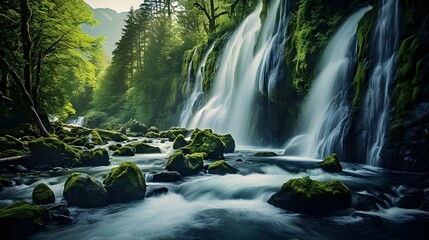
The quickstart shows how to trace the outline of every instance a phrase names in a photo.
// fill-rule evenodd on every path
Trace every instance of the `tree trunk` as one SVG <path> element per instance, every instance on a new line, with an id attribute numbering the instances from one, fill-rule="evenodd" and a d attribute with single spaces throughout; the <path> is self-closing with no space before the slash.
<path id="1" fill-rule="evenodd" d="M 31 58 L 32 42 L 30 36 L 29 26 L 31 17 L 31 11 L 29 5 L 28 0 L 21 0 L 20 2 L 21 12 L 20 10 L 21 22 L 21 34 L 23 49 L 24 72 L 25 89 L 27 90 L 31 97 L 32 92 L 31 69 Z"/>

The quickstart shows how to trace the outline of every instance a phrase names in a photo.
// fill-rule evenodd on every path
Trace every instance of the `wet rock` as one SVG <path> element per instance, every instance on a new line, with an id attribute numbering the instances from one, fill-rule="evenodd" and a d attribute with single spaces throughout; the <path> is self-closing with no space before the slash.
<path id="1" fill-rule="evenodd" d="M 216 135 L 221 139 L 225 146 L 225 148 L 224 152 L 227 153 L 233 153 L 235 150 L 235 141 L 231 134 L 222 135 L 218 134 Z"/>
<path id="2" fill-rule="evenodd" d="M 142 142 L 136 142 L 138 143 L 134 143 L 130 145 L 135 148 L 137 154 L 152 154 L 161 153 L 161 151 L 159 147 L 155 147 Z"/>
<path id="3" fill-rule="evenodd" d="M 26 173 L 30 171 L 25 167 L 21 165 L 16 165 L 15 167 L 15 171 L 18 173 Z"/>
<path id="4" fill-rule="evenodd" d="M 322 161 L 319 165 L 324 171 L 329 172 L 341 172 L 342 170 L 342 166 L 336 154 L 334 153 L 332 153 Z"/>
<path id="5" fill-rule="evenodd" d="M 43 183 L 39 183 L 41 184 L 36 185 L 32 193 L 32 198 L 34 203 L 39 204 L 46 204 L 55 203 L 55 195 L 53 191 L 45 184 Z"/>
<path id="6" fill-rule="evenodd" d="M 147 133 L 146 133 L 145 137 L 150 138 L 159 138 L 160 136 L 160 134 L 158 133 L 153 132 L 149 132 Z"/>
<path id="7" fill-rule="evenodd" d="M 73 166 L 79 163 L 80 155 L 81 151 L 53 137 L 47 138 L 40 138 L 34 141 L 29 143 L 29 147 L 32 155 L 32 164 L 37 165 L 41 165 L 45 164 L 52 167 L 61 166 L 67 166 L 65 165 Z"/>
<path id="8" fill-rule="evenodd" d="M 267 152 L 258 152 L 254 154 L 254 156 L 259 157 L 270 157 L 279 156 L 275 153 L 273 152 L 269 152 L 265 151 Z"/>
<path id="9" fill-rule="evenodd" d="M 67 179 L 64 186 L 63 194 L 65 198 L 70 206 L 75 206 L 85 208 L 90 208 L 104 206 L 107 204 L 108 193 L 101 183 L 94 179 L 90 176 L 86 174 L 82 173 L 72 173 Z"/>
<path id="10" fill-rule="evenodd" d="M 207 154 L 209 159 L 217 159 L 222 158 L 225 150 L 225 146 L 221 139 L 211 132 L 213 131 L 207 129 L 203 131 L 196 129 L 191 137 L 191 143 L 185 147 L 190 150 L 191 153 L 196 153 L 203 152 Z"/>
<path id="11" fill-rule="evenodd" d="M 109 156 L 107 150 L 103 148 L 98 148 L 100 149 L 91 150 L 83 152 L 81 156 L 80 163 L 81 161 L 81 166 L 106 166 L 110 165 Z"/>
<path id="12" fill-rule="evenodd" d="M 119 142 L 128 140 L 128 138 L 123 134 L 119 132 L 112 131 L 100 129 L 96 129 L 96 130 L 103 140 L 107 141 L 111 140 L 112 141 L 117 141 Z"/>
<path id="13" fill-rule="evenodd" d="M 167 162 L 166 169 L 166 170 L 179 172 L 182 176 L 188 176 L 196 174 L 202 170 L 203 168 L 203 154 L 199 153 L 190 154 L 185 156 L 182 151 L 178 151 L 170 156 Z"/>
<path id="14" fill-rule="evenodd" d="M 213 174 L 223 175 L 228 174 L 235 174 L 239 171 L 233 167 L 223 160 L 218 160 L 209 165 L 208 169 L 208 173 Z"/>
<path id="15" fill-rule="evenodd" d="M 149 130 L 148 129 L 146 125 L 140 122 L 135 119 L 131 119 L 128 123 L 128 125 L 130 129 L 130 131 L 134 132 L 138 132 L 145 133 Z"/>
<path id="16" fill-rule="evenodd" d="M 188 143 L 185 139 L 183 135 L 181 134 L 179 134 L 176 138 L 173 143 L 173 149 L 178 149 L 182 147 L 185 147 Z"/>
<path id="17" fill-rule="evenodd" d="M 121 147 L 116 150 L 113 154 L 113 156 L 134 156 L 136 152 L 136 150 L 133 146 L 127 145 L 122 147 Z"/>
<path id="18" fill-rule="evenodd" d="M 386 208 L 388 207 L 384 202 L 380 200 L 376 197 L 372 195 L 357 193 L 353 195 L 352 202 L 352 207 L 356 209 L 357 210 L 366 211 L 377 210 L 380 208 L 376 205 L 380 205 L 382 207 Z"/>
<path id="19" fill-rule="evenodd" d="M 358 212 L 354 212 L 356 213 L 351 214 L 351 217 L 358 217 L 362 219 L 357 223 L 362 226 L 363 229 L 379 229 L 383 227 L 384 227 L 386 221 L 382 218 L 376 215 L 368 214 Z"/>
<path id="20" fill-rule="evenodd" d="M 152 132 L 159 133 L 160 131 L 156 126 L 152 126 L 146 131 L 148 132 Z"/>
<path id="21" fill-rule="evenodd" d="M 176 171 L 168 171 L 159 173 L 153 175 L 153 182 L 174 182 L 181 181 L 182 179 L 182 177 L 180 173 Z"/>
<path id="22" fill-rule="evenodd" d="M 168 193 L 168 189 L 165 187 L 158 187 L 160 188 L 156 188 L 149 190 L 149 191 L 146 196 L 147 197 L 151 197 L 163 195 Z"/>
<path id="23" fill-rule="evenodd" d="M 159 133 L 159 137 L 162 138 L 168 138 L 169 141 L 174 141 L 176 139 L 176 135 L 171 131 L 163 131 Z"/>

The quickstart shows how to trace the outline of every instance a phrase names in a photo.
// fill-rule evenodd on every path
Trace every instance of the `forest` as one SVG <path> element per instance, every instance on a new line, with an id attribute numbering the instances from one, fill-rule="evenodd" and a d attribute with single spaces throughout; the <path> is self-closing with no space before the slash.
<path id="1" fill-rule="evenodd" d="M 141 0 L 139 7 L 128 10 L 121 33 L 112 53 L 106 53 L 107 35 L 94 37 L 88 32 L 101 23 L 95 19 L 95 10 L 83 0 L 3 0 L 0 5 L 0 215 L 0 239 L 345 239 L 408 239 L 423 239 L 429 216 L 429 2 L 421 0 Z"/>

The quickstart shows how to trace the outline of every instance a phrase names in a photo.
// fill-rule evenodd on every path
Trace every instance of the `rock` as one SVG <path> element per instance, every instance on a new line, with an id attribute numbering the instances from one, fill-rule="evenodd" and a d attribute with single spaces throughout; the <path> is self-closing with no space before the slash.
<path id="1" fill-rule="evenodd" d="M 218 134 L 217 136 L 224 142 L 225 148 L 225 153 L 233 153 L 235 150 L 235 141 L 231 134 L 221 135 Z"/>
<path id="2" fill-rule="evenodd" d="M 185 156 L 182 151 L 178 151 L 170 156 L 167 162 L 166 169 L 166 170 L 179 172 L 182 176 L 188 176 L 196 174 L 202 170 L 203 168 L 203 155 L 200 153 L 196 153 L 188 155 Z"/>
<path id="3" fill-rule="evenodd" d="M 226 174 L 235 174 L 239 171 L 238 170 L 231 166 L 226 162 L 223 160 L 218 160 L 209 165 L 208 169 L 208 173 L 213 174 L 225 175 Z"/>
<path id="4" fill-rule="evenodd" d="M 120 147 L 122 147 L 122 145 L 120 144 L 112 144 L 108 146 L 108 149 L 114 151 L 115 151 Z"/>
<path id="5" fill-rule="evenodd" d="M 132 132 L 137 132 L 146 133 L 148 130 L 147 126 L 144 124 L 140 122 L 135 119 L 131 119 L 128 124 L 129 127 Z"/>
<path id="6" fill-rule="evenodd" d="M 125 135 L 127 135 L 127 131 L 126 128 L 127 130 L 126 126 L 122 126 L 119 131 L 121 133 Z"/>
<path id="7" fill-rule="evenodd" d="M 168 138 L 170 142 L 171 141 L 174 141 L 176 137 L 176 135 L 171 131 L 162 131 L 164 132 L 160 132 L 159 135 L 160 138 Z"/>
<path id="8" fill-rule="evenodd" d="M 372 211 L 377 210 L 379 209 L 378 205 L 385 208 L 389 207 L 383 202 L 376 197 L 372 195 L 357 193 L 353 195 L 352 203 L 352 207 L 356 209 L 356 210 L 367 211 Z"/>
<path id="9" fill-rule="evenodd" d="M 110 165 L 109 156 L 109 155 L 106 149 L 100 148 L 99 149 L 91 150 L 83 152 L 81 156 L 80 163 L 81 161 L 81 166 L 106 166 Z"/>
<path id="10" fill-rule="evenodd" d="M 332 153 L 322 161 L 319 165 L 324 171 L 329 172 L 342 172 L 342 166 L 335 153 Z"/>
<path id="11" fill-rule="evenodd" d="M 108 141 L 110 140 L 115 141 L 119 141 L 117 142 L 123 141 L 127 141 L 128 139 L 125 135 L 119 132 L 106 130 L 100 129 L 96 129 L 96 130 L 99 134 L 103 140 Z"/>
<path id="12" fill-rule="evenodd" d="M 152 126 L 146 131 L 148 132 L 152 132 L 159 133 L 160 131 L 156 126 Z"/>
<path id="13" fill-rule="evenodd" d="M 185 147 L 188 143 L 185 139 L 183 135 L 181 134 L 179 134 L 176 138 L 173 143 L 173 149 L 178 149 L 182 147 Z"/>
<path id="14" fill-rule="evenodd" d="M 146 184 L 143 175 L 140 170 L 134 162 L 124 162 L 117 167 L 112 169 L 105 178 L 103 182 L 109 194 L 109 198 L 111 202 L 125 202 L 133 200 L 143 199 L 145 195 L 146 189 Z"/>
<path id="15" fill-rule="evenodd" d="M 10 150 L 6 150 L 1 153 L 0 154 L 0 158 L 5 158 L 17 156 L 23 156 L 31 154 L 29 153 L 31 152 L 27 149 L 28 150 L 24 150 L 8 149 Z"/>
<path id="16" fill-rule="evenodd" d="M 80 163 L 79 162 L 81 151 L 53 137 L 47 138 L 40 138 L 34 141 L 29 143 L 29 147 L 32 154 L 32 163 L 35 165 L 40 165 L 44 164 L 48 165 L 52 167 L 61 166 L 73 166 Z"/>
<path id="17" fill-rule="evenodd" d="M 0 184 L 4 187 L 9 187 L 13 185 L 11 184 L 13 184 L 11 180 L 1 177 L 0 178 Z"/>
<path id="18" fill-rule="evenodd" d="M 0 209 L 0 239 L 24 239 L 36 233 L 40 230 L 47 225 L 51 218 L 51 214 L 47 208 L 39 206 L 34 206 L 30 204 L 23 202 L 17 202 Z"/>
<path id="19" fill-rule="evenodd" d="M 16 165 L 15 167 L 15 171 L 18 173 L 26 173 L 30 171 L 25 167 L 21 165 Z"/>
<path id="20" fill-rule="evenodd" d="M 328 182 L 319 182 L 308 177 L 303 177 L 305 178 L 291 179 L 282 186 L 280 191 L 274 194 L 268 201 L 268 203 L 280 208 L 292 211 L 314 214 L 323 213 L 337 209 L 342 209 L 350 207 L 351 203 L 351 194 L 349 189 L 340 181 L 336 180 L 332 180 Z"/>
<path id="21" fill-rule="evenodd" d="M 155 147 L 144 143 L 142 142 L 136 142 L 138 143 L 129 144 L 136 149 L 136 153 L 139 154 L 150 154 L 161 153 L 161 151 L 159 147 Z"/>
<path id="22" fill-rule="evenodd" d="M 166 194 L 168 193 L 168 189 L 165 187 L 161 187 L 159 188 L 151 189 L 146 195 L 146 197 L 160 196 L 161 195 Z"/>
<path id="23" fill-rule="evenodd" d="M 146 133 L 145 137 L 150 138 L 159 138 L 160 136 L 160 134 L 158 133 L 153 132 L 149 132 L 147 133 Z"/>
<path id="24" fill-rule="evenodd" d="M 73 220 L 70 217 L 70 212 L 67 208 L 65 204 L 57 204 L 48 208 L 52 215 L 52 221 L 57 224 L 62 225 L 70 224 Z"/>
<path id="25" fill-rule="evenodd" d="M 225 147 L 224 143 L 220 140 L 220 138 L 215 135 L 210 131 L 212 130 L 205 130 L 203 131 L 199 130 L 195 130 L 193 134 L 193 135 L 191 143 L 186 146 L 186 148 L 190 150 L 191 153 L 198 153 L 203 152 L 207 153 L 208 157 L 209 158 L 214 159 L 218 159 L 223 157 L 223 152 L 224 154 Z"/>
<path id="26" fill-rule="evenodd" d="M 174 182 L 181 181 L 182 179 L 182 177 L 180 173 L 176 171 L 168 171 L 159 173 L 153 175 L 153 182 Z"/>
<path id="27" fill-rule="evenodd" d="M 41 204 L 46 204 L 55 203 L 55 195 L 53 191 L 45 184 L 43 183 L 39 183 L 41 184 L 36 185 L 32 193 L 32 198 L 34 203 Z"/>
<path id="28" fill-rule="evenodd" d="M 107 203 L 108 193 L 101 183 L 90 176 L 86 174 L 82 173 L 72 173 L 67 179 L 65 183 L 63 193 L 64 197 L 67 201 L 69 206 L 75 206 L 85 208 L 89 208 L 105 206 Z"/>
<path id="29" fill-rule="evenodd" d="M 5 135 L 4 137 L 0 137 L 0 152 L 5 152 L 5 151 L 13 149 L 13 150 L 20 151 L 24 150 L 28 151 L 28 149 L 24 143 L 16 138 L 9 135 Z"/>
<path id="30" fill-rule="evenodd" d="M 116 150 L 113 154 L 113 156 L 134 156 L 136 152 L 136 149 L 134 147 L 127 145 L 122 147 L 121 147 Z"/>
<path id="31" fill-rule="evenodd" d="M 168 131 L 172 132 L 175 136 L 179 136 L 177 135 L 181 134 L 184 136 L 187 136 L 191 131 L 185 128 L 181 128 L 173 127 L 168 130 Z"/>
<path id="32" fill-rule="evenodd" d="M 274 152 L 265 151 L 263 152 L 258 152 L 254 154 L 254 156 L 259 157 L 270 157 L 279 156 Z"/>

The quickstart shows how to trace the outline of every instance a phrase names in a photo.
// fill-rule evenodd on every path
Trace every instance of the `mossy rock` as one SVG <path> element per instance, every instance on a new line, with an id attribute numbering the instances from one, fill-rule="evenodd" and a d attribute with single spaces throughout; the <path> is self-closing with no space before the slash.
<path id="1" fill-rule="evenodd" d="M 148 132 L 152 132 L 159 133 L 160 131 L 156 126 L 152 126 L 146 131 Z"/>
<path id="2" fill-rule="evenodd" d="M 28 150 L 27 146 L 21 141 L 14 137 L 9 135 L 5 135 L 4 137 L 0 137 L 0 152 L 2 152 L 13 149 L 16 150 Z"/>
<path id="3" fill-rule="evenodd" d="M 188 143 L 185 139 L 183 135 L 181 134 L 179 134 L 176 138 L 173 143 L 173 149 L 178 149 L 182 147 L 185 147 Z"/>
<path id="4" fill-rule="evenodd" d="M 176 137 L 176 135 L 171 131 L 162 131 L 164 132 L 160 132 L 159 135 L 160 138 L 168 138 L 170 142 L 171 141 L 174 141 Z"/>
<path id="5" fill-rule="evenodd" d="M 266 151 L 264 152 L 258 152 L 254 154 L 254 156 L 259 157 L 271 157 L 278 156 L 277 154 L 273 152 Z"/>
<path id="6" fill-rule="evenodd" d="M 30 153 L 30 151 L 28 150 L 22 150 L 11 149 L 7 150 L 1 153 L 0 156 L 2 158 L 12 157 L 17 156 L 29 155 Z"/>
<path id="7" fill-rule="evenodd" d="M 293 211 L 314 214 L 325 213 L 334 210 L 348 208 L 351 204 L 351 194 L 349 189 L 339 180 L 332 180 L 328 182 L 321 182 L 313 180 L 308 177 L 303 177 L 305 178 L 292 179 L 283 184 L 279 192 L 275 193 L 267 202 L 277 207 Z"/>
<path id="8" fill-rule="evenodd" d="M 24 202 L 17 202 L 0 209 L 0 239 L 25 239 L 30 236 L 36 233 L 47 225 L 47 224 L 51 219 L 51 213 L 47 208 L 39 206 L 35 206 Z"/>
<path id="9" fill-rule="evenodd" d="M 203 154 L 199 153 L 190 154 L 185 156 L 182 151 L 178 151 L 170 156 L 167 162 L 166 168 L 165 169 L 169 171 L 174 171 L 178 172 L 183 176 L 188 176 L 196 174 L 200 172 L 203 168 Z"/>
<path id="10" fill-rule="evenodd" d="M 214 159 L 218 159 L 223 157 L 225 146 L 221 139 L 217 136 L 213 134 L 211 130 L 205 130 L 203 131 L 196 129 L 191 137 L 192 142 L 185 147 L 190 150 L 191 153 L 196 153 L 203 152 L 207 153 L 208 157 L 209 158 Z"/>
<path id="11" fill-rule="evenodd" d="M 108 149 L 114 151 L 115 151 L 120 147 L 122 147 L 122 145 L 120 144 L 112 144 L 108 146 Z"/>
<path id="12" fill-rule="evenodd" d="M 119 132 L 106 130 L 102 129 L 96 129 L 97 132 L 102 139 L 108 141 L 110 140 L 115 141 L 125 141 L 129 139 L 123 134 Z"/>
<path id="13" fill-rule="evenodd" d="M 161 149 L 159 147 L 155 147 L 142 142 L 136 142 L 138 143 L 134 143 L 130 145 L 135 148 L 137 154 L 152 154 L 161 153 Z"/>
<path id="14" fill-rule="evenodd" d="M 235 146 L 235 141 L 231 134 L 221 135 L 217 134 L 217 136 L 221 139 L 225 146 L 225 153 L 233 153 L 235 150 L 236 144 Z"/>
<path id="15" fill-rule="evenodd" d="M 93 150 L 85 151 L 84 151 L 81 156 L 80 162 L 82 167 L 83 166 L 106 166 L 110 165 L 109 156 L 109 155 L 106 149 L 101 148 Z"/>
<path id="16" fill-rule="evenodd" d="M 159 138 L 160 136 L 160 134 L 155 132 L 150 132 L 146 133 L 145 137 L 150 138 Z"/>
<path id="17" fill-rule="evenodd" d="M 73 166 L 79 163 L 80 155 L 83 152 L 53 137 L 47 138 L 40 138 L 34 141 L 29 143 L 29 148 L 31 152 L 32 156 L 32 164 L 46 165 L 51 166 Z"/>
<path id="18" fill-rule="evenodd" d="M 113 156 L 134 156 L 136 152 L 136 149 L 132 146 L 127 145 L 122 147 L 121 147 L 116 150 L 113 154 Z"/>
<path id="19" fill-rule="evenodd" d="M 37 138 L 33 136 L 24 136 L 19 139 L 19 140 L 23 142 L 28 142 L 33 141 Z"/>
<path id="20" fill-rule="evenodd" d="M 148 129 L 146 125 L 140 122 L 135 119 L 131 119 L 128 123 L 128 125 L 131 131 L 134 132 L 140 132 L 144 134 L 145 133 L 149 130 Z"/>
<path id="21" fill-rule="evenodd" d="M 25 123 L 16 128 L 8 130 L 6 133 L 16 138 L 20 138 L 26 136 L 31 136 L 38 137 L 40 136 L 40 132 L 36 126 L 32 124 L 28 123 Z"/>
<path id="22" fill-rule="evenodd" d="M 53 191 L 47 185 L 43 183 L 41 183 L 36 185 L 32 193 L 32 198 L 34 203 L 39 204 L 46 204 L 55 203 L 55 195 Z"/>
<path id="23" fill-rule="evenodd" d="M 223 160 L 218 160 L 209 165 L 208 169 L 208 173 L 213 174 L 223 175 L 228 174 L 235 174 L 239 171 L 233 167 Z"/>
<path id="24" fill-rule="evenodd" d="M 81 173 L 76 173 L 71 174 L 67 179 L 65 183 L 63 193 L 64 197 L 67 201 L 69 206 L 75 206 L 83 208 L 89 208 L 105 206 L 107 203 L 108 193 L 101 183 L 93 178 L 87 174 Z"/>
<path id="25" fill-rule="evenodd" d="M 341 172 L 342 170 L 342 166 L 335 153 L 332 153 L 321 162 L 319 166 L 325 171 L 328 172 Z"/>
<path id="26" fill-rule="evenodd" d="M 91 136 L 91 140 L 93 144 L 98 145 L 103 145 L 104 143 L 104 142 L 99 133 L 95 130 L 93 130 L 93 132 L 92 130 L 90 134 Z"/>
<path id="27" fill-rule="evenodd" d="M 182 176 L 179 172 L 175 171 L 168 171 L 159 173 L 153 175 L 153 182 L 175 182 L 180 181 L 182 180 Z"/>
<path id="28" fill-rule="evenodd" d="M 192 131 L 185 128 L 181 128 L 173 127 L 168 130 L 168 131 L 172 132 L 175 136 L 177 136 L 181 134 L 184 136 L 186 136 L 191 132 L 189 131 Z"/>
<path id="29" fill-rule="evenodd" d="M 134 162 L 124 162 L 117 167 L 112 169 L 105 178 L 103 182 L 109 194 L 109 198 L 111 202 L 125 202 L 133 200 L 143 199 L 145 195 L 146 189 L 146 185 L 144 177 L 140 170 Z"/>

